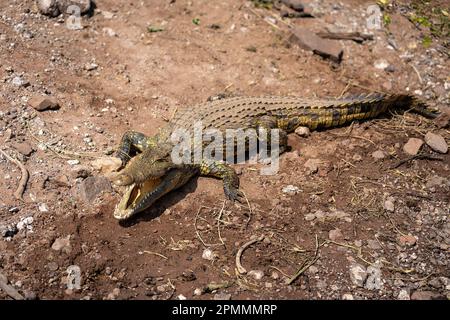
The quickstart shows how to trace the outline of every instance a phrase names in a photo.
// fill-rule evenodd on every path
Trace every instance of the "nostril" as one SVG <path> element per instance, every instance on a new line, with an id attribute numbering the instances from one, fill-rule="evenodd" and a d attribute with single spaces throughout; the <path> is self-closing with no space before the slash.
<path id="1" fill-rule="evenodd" d="M 126 174 L 121 174 L 114 178 L 113 183 L 120 186 L 126 186 L 132 184 L 134 181 L 134 179 L 130 176 Z"/>

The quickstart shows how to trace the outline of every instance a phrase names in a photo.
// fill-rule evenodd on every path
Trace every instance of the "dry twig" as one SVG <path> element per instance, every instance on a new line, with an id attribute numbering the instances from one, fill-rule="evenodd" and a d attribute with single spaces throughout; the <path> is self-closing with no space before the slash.
<path id="1" fill-rule="evenodd" d="M 263 240 L 265 236 L 263 235 L 262 235 L 258 238 L 254 239 L 247 242 L 239 248 L 239 249 L 236 256 L 236 267 L 239 274 L 243 274 L 247 273 L 247 270 L 242 266 L 241 261 L 241 257 L 244 251 L 250 246 L 255 243 L 259 242 Z"/>
<path id="2" fill-rule="evenodd" d="M 21 172 L 21 178 L 18 187 L 14 193 L 15 198 L 19 200 L 23 200 L 23 194 L 27 184 L 29 177 L 29 173 L 25 166 L 19 161 L 18 160 L 13 158 L 7 154 L 4 150 L 0 149 L 0 152 L 6 159 L 15 164 L 20 168 Z"/>

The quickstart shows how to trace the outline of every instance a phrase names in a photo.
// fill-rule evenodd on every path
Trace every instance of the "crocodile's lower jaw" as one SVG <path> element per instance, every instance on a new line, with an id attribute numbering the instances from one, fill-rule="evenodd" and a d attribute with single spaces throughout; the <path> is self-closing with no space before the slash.
<path id="1" fill-rule="evenodd" d="M 161 179 L 150 179 L 141 184 L 133 184 L 128 186 L 122 198 L 116 207 L 113 215 L 116 219 L 121 220 L 125 220 L 129 218 L 135 214 L 146 209 L 155 201 L 157 197 L 155 197 L 161 184 Z"/>

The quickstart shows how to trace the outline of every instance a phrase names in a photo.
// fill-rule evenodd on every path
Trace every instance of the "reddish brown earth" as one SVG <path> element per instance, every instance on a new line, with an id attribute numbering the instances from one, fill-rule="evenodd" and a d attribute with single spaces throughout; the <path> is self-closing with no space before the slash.
<path id="1" fill-rule="evenodd" d="M 189 299 L 342 299 L 351 296 L 355 299 L 449 298 L 450 192 L 449 155 L 436 153 L 425 144 L 421 151 L 440 160 L 415 159 L 393 168 L 409 156 L 401 148 L 412 137 L 423 139 L 427 132 L 438 133 L 449 143 L 449 131 L 420 116 L 407 113 L 311 134 L 308 138 L 290 136 L 292 151 L 281 156 L 280 172 L 273 176 L 261 176 L 258 165 L 237 165 L 248 202 L 241 205 L 224 201 L 221 181 L 200 177 L 157 203 L 153 208 L 122 225 L 111 216 L 120 194 L 103 181 L 102 193 L 96 197 L 88 190 L 92 181 L 101 181 L 101 174 L 92 169 L 92 159 L 112 153 L 128 128 L 152 135 L 180 108 L 189 107 L 221 92 L 237 95 L 286 95 L 320 97 L 371 91 L 416 93 L 427 103 L 444 111 L 450 100 L 448 43 L 436 36 L 427 48 L 422 39 L 430 34 L 427 27 L 413 25 L 401 12 L 409 7 L 398 5 L 390 9 L 391 25 L 375 32 L 375 39 L 362 44 L 339 40 L 345 54 L 339 66 L 289 43 L 288 24 L 323 30 L 325 26 L 346 31 L 366 31 L 364 14 L 371 1 L 315 2 L 316 19 L 264 20 L 267 16 L 279 17 L 279 11 L 256 8 L 248 1 L 99 1 L 92 17 L 82 17 L 83 30 L 67 30 L 63 17 L 51 18 L 41 15 L 32 1 L 0 1 L 0 136 L 2 149 L 22 162 L 31 175 L 21 202 L 13 197 L 21 175 L 19 168 L 0 155 L 0 230 L 0 270 L 19 293 L 30 299 L 178 299 L 180 294 Z M 38 112 L 27 105 L 28 98 L 45 93 L 58 99 L 61 109 Z M 67 290 L 67 268 L 74 264 L 81 268 L 81 290 Z M 239 248 L 247 242 L 264 235 L 264 239 L 245 249 L 241 262 L 250 274 L 237 275 L 235 260 Z M 356 264 L 369 269 L 369 279 L 359 287 L 349 276 Z M 375 69 L 374 62 L 383 58 L 393 67 L 388 71 Z M 13 229 L 25 217 L 34 217 L 29 229 Z M 194 289 L 201 289 L 218 283 L 220 288 L 194 296 Z M 282 191 L 289 184 L 301 189 L 293 196 Z M 212 261 L 201 258 L 208 247 L 216 255 Z M 317 159 L 318 171 L 307 169 L 305 162 Z M 30 84 L 18 87 L 12 82 L 19 75 Z M 54 247 L 67 236 L 69 244 L 57 251 Z M 147 32 L 149 25 L 164 28 L 162 32 Z M 286 281 L 310 264 L 290 285 Z M 395 40 L 397 51 L 389 46 L 388 38 Z M 81 165 L 71 165 L 66 161 L 79 159 Z M 253 276 L 261 271 L 265 274 L 259 280 Z M 1 299 L 11 298 L 0 290 Z M 110 27 L 116 36 L 106 34 Z M 433 3 L 444 8 L 446 2 Z"/>

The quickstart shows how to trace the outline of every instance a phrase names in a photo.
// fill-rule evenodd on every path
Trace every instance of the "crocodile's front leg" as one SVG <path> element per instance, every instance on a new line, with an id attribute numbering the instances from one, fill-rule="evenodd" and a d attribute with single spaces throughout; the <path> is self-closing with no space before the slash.
<path id="1" fill-rule="evenodd" d="M 122 160 L 122 165 L 125 166 L 131 158 L 139 152 L 142 152 L 149 147 L 149 137 L 140 132 L 132 131 L 128 131 L 123 134 L 119 147 L 115 155 Z"/>
<path id="2" fill-rule="evenodd" d="M 227 198 L 233 201 L 240 201 L 243 194 L 239 189 L 239 179 L 236 173 L 233 168 L 226 164 L 222 162 L 218 161 L 204 161 L 200 165 L 200 174 L 204 176 L 210 176 L 222 179 L 223 183 L 224 192 Z"/>

